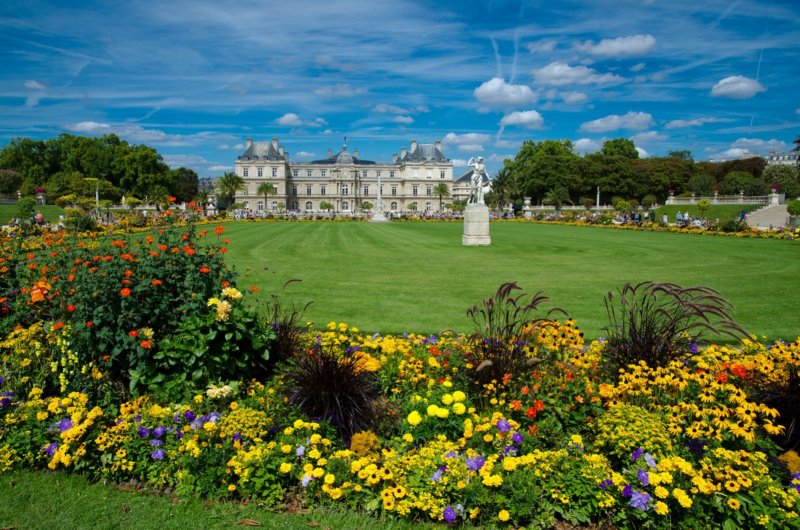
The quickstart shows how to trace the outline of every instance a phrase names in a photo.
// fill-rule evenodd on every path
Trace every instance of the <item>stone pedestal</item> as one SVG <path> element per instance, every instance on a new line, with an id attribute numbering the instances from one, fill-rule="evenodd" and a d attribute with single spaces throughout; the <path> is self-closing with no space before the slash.
<path id="1" fill-rule="evenodd" d="M 489 228 L 489 210 L 487 206 L 482 204 L 472 203 L 466 206 L 464 213 L 464 231 L 462 241 L 463 246 L 487 246 L 491 244 Z"/>
<path id="2" fill-rule="evenodd" d="M 374 212 L 369 220 L 369 222 L 376 223 L 382 223 L 389 222 L 389 220 L 385 215 L 383 211 L 376 211 L 378 212 Z"/>

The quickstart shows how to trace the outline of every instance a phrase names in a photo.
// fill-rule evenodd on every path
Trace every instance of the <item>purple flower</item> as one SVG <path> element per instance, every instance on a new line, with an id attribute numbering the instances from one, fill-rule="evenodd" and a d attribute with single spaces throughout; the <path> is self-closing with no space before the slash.
<path id="1" fill-rule="evenodd" d="M 72 428 L 74 425 L 71 419 L 69 418 L 64 418 L 58 422 L 57 426 L 60 432 L 64 432 Z"/>
<path id="2" fill-rule="evenodd" d="M 190 422 L 195 419 L 195 415 L 193 411 L 189 410 L 187 410 L 183 415 L 186 420 Z"/>
<path id="3" fill-rule="evenodd" d="M 647 486 L 650 484 L 649 480 L 649 476 L 647 472 L 641 468 L 640 467 L 637 471 L 637 476 L 642 486 Z"/>
<path id="4" fill-rule="evenodd" d="M 514 445 L 509 445 L 504 448 L 504 456 L 515 456 L 517 453 L 517 449 Z"/>
<path id="5" fill-rule="evenodd" d="M 691 343 L 690 348 L 691 353 L 696 354 L 698 351 L 698 346 L 695 342 Z"/>
<path id="6" fill-rule="evenodd" d="M 646 455 L 645 453 L 645 460 L 649 467 L 653 469 L 656 469 L 656 463 L 654 458 L 651 454 L 647 453 Z"/>
<path id="7" fill-rule="evenodd" d="M 145 439 L 149 436 L 150 432 L 150 431 L 146 426 L 142 425 L 143 426 L 140 426 L 137 432 L 138 436 L 143 439 Z"/>
<path id="8" fill-rule="evenodd" d="M 243 438 L 242 437 L 240 433 L 237 432 L 233 434 L 231 440 L 235 442 L 235 441 L 239 441 L 241 442 Z"/>
<path id="9" fill-rule="evenodd" d="M 57 443 L 54 442 L 42 447 L 44 450 L 48 457 L 52 457 L 55 453 L 59 447 Z"/>
<path id="10" fill-rule="evenodd" d="M 629 505 L 634 508 L 644 511 L 648 511 L 648 504 L 651 499 L 649 494 L 633 491 Z"/>
<path id="11" fill-rule="evenodd" d="M 296 456 L 300 456 L 298 457 L 304 456 L 305 452 L 305 447 L 301 445 L 296 448 Z"/>
<path id="12" fill-rule="evenodd" d="M 626 484 L 623 489 L 622 494 L 622 496 L 626 498 L 631 496 L 633 491 L 632 485 L 628 484 Z"/>
<path id="13" fill-rule="evenodd" d="M 600 489 L 605 490 L 613 485 L 613 481 L 610 479 L 604 479 L 600 484 Z"/>
<path id="14" fill-rule="evenodd" d="M 638 448 L 638 449 L 634 451 L 631 455 L 631 460 L 634 461 L 644 454 L 644 449 L 642 448 Z"/>
<path id="15" fill-rule="evenodd" d="M 452 524 L 457 518 L 457 514 L 455 510 L 452 506 L 447 506 L 443 512 L 443 516 L 444 520 L 447 524 Z"/>
<path id="16" fill-rule="evenodd" d="M 159 448 L 153 451 L 150 456 L 154 460 L 163 460 L 167 452 L 163 449 Z"/>
<path id="17" fill-rule="evenodd" d="M 438 483 L 441 479 L 444 473 L 445 471 L 446 473 L 447 467 L 445 466 L 440 466 L 434 473 L 431 477 L 431 481 L 434 482 Z"/>
<path id="18" fill-rule="evenodd" d="M 304 474 L 302 479 L 301 482 L 302 487 L 305 488 L 308 486 L 312 479 L 311 475 Z"/>
<path id="19" fill-rule="evenodd" d="M 152 433 L 153 437 L 157 438 L 161 438 L 167 431 L 166 427 L 162 426 L 157 426 L 157 427 L 153 429 Z"/>
<path id="20" fill-rule="evenodd" d="M 450 451 L 443 456 L 448 459 L 449 459 L 453 458 L 457 456 L 457 452 L 453 450 Z"/>
<path id="21" fill-rule="evenodd" d="M 800 472 L 798 472 L 791 475 L 792 480 L 793 479 L 791 484 L 789 485 L 793 488 L 800 492 L 800 483 L 798 484 L 793 483 L 796 481 L 800 482 Z"/>
<path id="22" fill-rule="evenodd" d="M 524 436 L 519 432 L 515 432 L 512 436 L 512 442 L 520 446 L 523 442 Z"/>
<path id="23" fill-rule="evenodd" d="M 509 422 L 505 419 L 500 419 L 497 423 L 497 428 L 499 432 L 507 432 L 511 430 L 511 426 Z"/>
<path id="24" fill-rule="evenodd" d="M 466 459 L 466 465 L 470 471 L 478 471 L 484 466 L 485 462 L 485 458 L 481 456 L 475 457 Z"/>
<path id="25" fill-rule="evenodd" d="M 156 439 L 154 439 L 149 441 L 149 445 L 151 446 L 158 447 L 162 445 L 163 445 L 164 442 L 160 440 Z"/>

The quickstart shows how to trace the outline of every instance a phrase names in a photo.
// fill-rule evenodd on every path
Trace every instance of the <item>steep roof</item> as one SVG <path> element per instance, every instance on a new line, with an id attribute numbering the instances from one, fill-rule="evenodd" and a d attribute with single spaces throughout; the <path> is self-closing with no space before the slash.
<path id="1" fill-rule="evenodd" d="M 398 162 L 404 163 L 411 162 L 425 162 L 429 161 L 442 162 L 447 162 L 448 160 L 438 148 L 433 144 L 418 144 L 416 148 L 412 151 L 407 153 L 405 157 L 398 158 Z"/>
<path id="2" fill-rule="evenodd" d="M 286 156 L 281 154 L 271 142 L 252 142 L 242 155 L 238 156 L 240 160 L 264 160 L 285 161 L 287 160 Z"/>

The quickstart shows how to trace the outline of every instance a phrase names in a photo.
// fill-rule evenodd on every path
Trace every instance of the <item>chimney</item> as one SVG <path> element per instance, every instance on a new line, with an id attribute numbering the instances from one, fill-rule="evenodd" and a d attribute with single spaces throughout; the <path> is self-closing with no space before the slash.
<path id="1" fill-rule="evenodd" d="M 285 155 L 284 154 L 284 147 L 281 145 L 278 146 L 278 151 L 281 156 Z"/>
<path id="2" fill-rule="evenodd" d="M 436 149 L 441 151 L 441 141 L 437 140 L 434 145 Z"/>
<path id="3" fill-rule="evenodd" d="M 246 140 L 246 149 L 248 149 L 251 147 L 252 143 L 252 138 L 248 137 Z"/>
<path id="4" fill-rule="evenodd" d="M 330 148 L 328 148 L 328 158 L 332 158 L 332 149 Z"/>
<path id="5" fill-rule="evenodd" d="M 277 149 L 278 145 L 278 139 L 277 137 L 273 137 L 272 140 L 272 144 L 274 149 Z"/>
<path id="6" fill-rule="evenodd" d="M 358 158 L 359 156 L 359 152 L 357 148 L 354 151 L 354 158 Z"/>
<path id="7" fill-rule="evenodd" d="M 410 151 L 413 153 L 417 148 L 417 144 L 416 140 L 412 139 L 411 142 L 411 146 Z"/>
<path id="8" fill-rule="evenodd" d="M 407 154 L 407 151 L 405 146 L 403 146 L 401 150 L 401 158 L 405 158 Z"/>
<path id="9" fill-rule="evenodd" d="M 393 163 L 396 163 L 398 158 L 398 154 L 397 153 L 393 153 Z"/>

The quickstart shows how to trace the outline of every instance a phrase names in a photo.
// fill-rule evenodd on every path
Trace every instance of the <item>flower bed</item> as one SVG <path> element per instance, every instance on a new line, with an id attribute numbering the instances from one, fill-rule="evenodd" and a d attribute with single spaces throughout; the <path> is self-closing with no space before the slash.
<path id="1" fill-rule="evenodd" d="M 513 285 L 471 312 L 479 322 L 482 310 L 503 318 L 472 336 L 366 335 L 344 323 L 331 322 L 324 330 L 297 329 L 297 312 L 276 307 L 267 320 L 255 313 L 224 263 L 222 228 L 214 236 L 183 226 L 124 239 L 5 241 L 4 339 L 0 345 L 0 472 L 18 468 L 67 469 L 102 480 L 137 481 L 157 490 L 216 498 L 254 498 L 273 506 L 288 501 L 309 507 L 332 504 L 412 520 L 423 518 L 447 523 L 555 526 L 561 521 L 624 528 L 659 527 L 796 528 L 800 503 L 800 458 L 778 445 L 795 442 L 785 427 L 796 410 L 800 342 L 767 344 L 749 340 L 738 346 L 687 344 L 686 350 L 656 366 L 635 363 L 608 371 L 608 340 L 585 343 L 575 321 L 536 313 L 541 297 L 534 296 L 529 305 L 510 303 Z"/>

